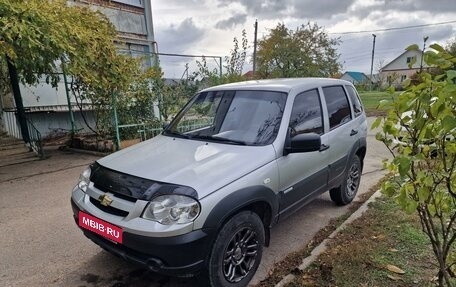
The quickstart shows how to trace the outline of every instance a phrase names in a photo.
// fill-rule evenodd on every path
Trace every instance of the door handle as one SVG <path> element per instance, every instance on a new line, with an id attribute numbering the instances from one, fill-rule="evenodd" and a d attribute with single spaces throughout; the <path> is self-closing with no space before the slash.
<path id="1" fill-rule="evenodd" d="M 350 133 L 350 136 L 353 136 L 357 134 L 358 132 L 358 130 L 356 130 L 352 129 Z"/>
<path id="2" fill-rule="evenodd" d="M 319 152 L 320 151 L 321 152 L 329 149 L 331 147 L 329 145 L 321 144 Z"/>

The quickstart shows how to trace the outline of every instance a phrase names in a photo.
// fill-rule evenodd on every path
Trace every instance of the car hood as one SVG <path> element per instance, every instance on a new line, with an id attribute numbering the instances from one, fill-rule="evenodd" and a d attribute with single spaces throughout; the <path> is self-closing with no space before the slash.
<path id="1" fill-rule="evenodd" d="M 244 146 L 176 138 L 160 135 L 152 139 L 112 154 L 97 161 L 101 166 L 123 173 L 160 182 L 189 186 L 197 191 L 199 199 L 274 160 L 276 155 L 272 145 L 264 146 Z"/>

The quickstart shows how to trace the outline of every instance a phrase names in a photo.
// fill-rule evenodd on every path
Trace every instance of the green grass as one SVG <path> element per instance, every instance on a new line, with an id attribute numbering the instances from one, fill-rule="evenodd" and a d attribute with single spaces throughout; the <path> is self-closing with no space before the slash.
<path id="1" fill-rule="evenodd" d="M 372 115 L 374 116 L 379 115 L 385 112 L 384 110 L 378 109 L 378 106 L 381 100 L 390 100 L 391 98 L 391 94 L 387 92 L 381 92 L 375 91 L 371 92 L 365 91 L 363 92 L 359 92 L 359 94 L 364 105 L 366 112 L 369 116 Z M 395 95 L 399 94 L 399 92 L 397 92 L 393 95 Z"/>

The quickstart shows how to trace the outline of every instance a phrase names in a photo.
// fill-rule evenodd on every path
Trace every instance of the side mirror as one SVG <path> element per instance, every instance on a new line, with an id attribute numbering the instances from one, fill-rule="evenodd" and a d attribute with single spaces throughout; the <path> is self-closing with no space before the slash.
<path id="1" fill-rule="evenodd" d="M 295 136 L 288 140 L 287 139 L 287 144 L 285 146 L 285 154 L 294 153 L 308 152 L 319 151 L 321 147 L 321 139 L 320 135 L 313 133 L 306 133 L 304 134 L 299 134 Z"/>

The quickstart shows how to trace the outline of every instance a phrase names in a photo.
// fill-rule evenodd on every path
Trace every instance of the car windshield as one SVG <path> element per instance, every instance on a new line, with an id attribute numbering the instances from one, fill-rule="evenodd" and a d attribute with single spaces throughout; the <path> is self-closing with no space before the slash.
<path id="1" fill-rule="evenodd" d="M 230 144 L 247 145 L 264 145 L 271 144 L 274 140 L 278 132 L 282 117 L 287 95 L 286 93 L 269 91 L 213 91 L 198 93 L 174 119 L 163 134 L 166 135 L 191 139 L 219 142 Z"/>

